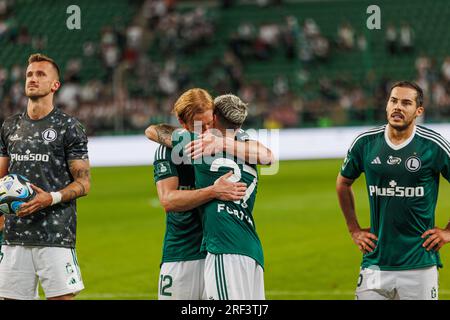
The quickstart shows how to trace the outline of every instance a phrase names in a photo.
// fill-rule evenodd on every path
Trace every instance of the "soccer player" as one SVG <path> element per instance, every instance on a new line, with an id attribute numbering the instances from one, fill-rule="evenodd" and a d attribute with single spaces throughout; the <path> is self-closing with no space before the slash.
<path id="1" fill-rule="evenodd" d="M 70 300 L 84 288 L 75 251 L 76 233 L 76 198 L 87 195 L 90 188 L 90 168 L 88 159 L 87 138 L 84 128 L 76 119 L 64 113 L 53 104 L 54 93 L 60 88 L 58 65 L 50 58 L 41 54 L 34 54 L 29 57 L 26 73 L 25 91 L 28 101 L 26 110 L 5 120 L 1 128 L 0 145 L 0 173 L 17 173 L 29 178 L 37 195 L 32 200 L 22 205 L 17 215 L 6 215 L 2 250 L 4 255 L 0 265 L 0 297 L 8 299 L 38 299 L 38 282 L 39 280 L 47 299 L 62 300 Z"/>
<path id="2" fill-rule="evenodd" d="M 158 285 L 158 300 L 196 300 L 205 299 L 204 280 L 204 265 L 206 253 L 201 250 L 203 231 L 201 214 L 198 207 L 211 200 L 216 199 L 235 201 L 242 199 L 245 195 L 246 187 L 244 183 L 232 182 L 227 179 L 231 176 L 231 172 L 216 180 L 214 184 L 201 189 L 195 189 L 194 169 L 192 165 L 184 164 L 175 164 L 171 156 L 171 149 L 162 145 L 156 150 L 154 164 L 154 176 L 160 201 L 166 212 L 166 229 L 163 246 L 163 252 Z M 175 104 L 174 112 L 180 116 L 180 121 L 189 127 L 196 120 L 202 121 L 205 125 L 204 129 L 208 129 L 212 122 L 213 99 L 204 89 L 192 89 L 182 94 Z"/>
<path id="3" fill-rule="evenodd" d="M 393 84 L 386 109 L 388 124 L 365 132 L 356 137 L 349 149 L 337 179 L 337 192 L 341 208 L 345 217 L 348 229 L 354 242 L 363 253 L 362 263 L 356 291 L 356 298 L 365 300 L 402 299 L 416 299 L 427 300 L 438 299 L 438 268 L 442 266 L 438 251 L 446 243 L 450 241 L 450 223 L 443 229 L 435 227 L 435 209 L 438 195 L 439 177 L 441 173 L 446 180 L 450 180 L 450 144 L 439 134 L 416 123 L 416 118 L 424 112 L 422 89 L 415 83 L 404 81 Z M 352 185 L 363 171 L 365 175 L 370 205 L 370 228 L 361 228 L 357 220 Z"/>
<path id="4" fill-rule="evenodd" d="M 205 264 L 205 284 L 207 299 L 232 300 L 260 300 L 265 298 L 263 273 L 264 261 L 262 246 L 256 230 L 253 211 L 257 191 L 258 179 L 256 164 L 250 164 L 238 160 L 234 155 L 223 152 L 219 152 L 214 155 L 205 157 L 200 161 L 194 161 L 196 185 L 199 189 L 211 185 L 219 177 L 231 169 L 233 172 L 232 181 L 243 181 L 247 186 L 246 196 L 241 201 L 223 201 L 216 199 L 207 203 L 202 207 L 204 231 L 203 242 L 202 246 L 207 252 Z M 240 129 L 247 115 L 247 106 L 237 96 L 231 95 L 218 96 L 214 101 L 214 127 L 224 137 L 244 141 L 249 138 Z M 180 144 L 181 149 L 190 142 L 191 133 L 186 131 L 174 132 L 173 139 L 174 149 Z"/>

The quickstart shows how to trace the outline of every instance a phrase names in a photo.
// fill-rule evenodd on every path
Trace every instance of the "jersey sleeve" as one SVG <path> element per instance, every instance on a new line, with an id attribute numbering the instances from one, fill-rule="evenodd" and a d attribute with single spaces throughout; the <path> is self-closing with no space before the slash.
<path id="1" fill-rule="evenodd" d="M 4 122 L 0 130 L 0 157 L 9 157 L 6 140 L 5 131 L 5 122 Z"/>
<path id="2" fill-rule="evenodd" d="M 250 137 L 247 132 L 241 129 L 239 129 L 236 134 L 236 136 L 235 136 L 237 141 L 243 141 L 243 142 L 251 140 Z"/>
<path id="3" fill-rule="evenodd" d="M 154 166 L 154 177 L 155 183 L 162 180 L 172 177 L 178 177 L 178 173 L 177 169 L 175 165 L 171 159 L 172 149 L 168 148 L 164 146 L 160 145 L 156 150 L 153 164 Z"/>
<path id="4" fill-rule="evenodd" d="M 360 140 L 353 143 L 349 149 L 342 165 L 340 172 L 342 176 L 351 179 L 355 179 L 359 177 L 364 170 L 363 165 L 362 144 L 361 140 Z"/>
<path id="5" fill-rule="evenodd" d="M 450 182 L 450 143 L 449 145 L 448 143 L 445 145 L 445 149 L 440 149 L 439 161 L 438 162 L 440 165 L 440 172 L 445 179 Z M 448 146 L 447 148 L 447 144 L 448 144 Z"/>
<path id="6" fill-rule="evenodd" d="M 88 150 L 87 145 L 88 141 L 85 129 L 80 122 L 74 120 L 74 123 L 67 128 L 65 135 L 65 141 L 64 143 L 66 155 L 67 160 L 84 160 L 88 159 Z"/>

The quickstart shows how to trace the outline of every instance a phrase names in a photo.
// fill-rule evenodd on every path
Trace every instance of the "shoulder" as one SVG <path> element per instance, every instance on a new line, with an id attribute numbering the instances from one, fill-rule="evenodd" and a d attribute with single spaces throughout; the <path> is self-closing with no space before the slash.
<path id="1" fill-rule="evenodd" d="M 381 125 L 383 126 L 376 127 L 365 131 L 359 134 L 353 141 L 348 151 L 352 151 L 353 148 L 358 147 L 359 147 L 372 140 L 384 136 L 384 132 L 386 127 L 386 125 Z"/>
<path id="2" fill-rule="evenodd" d="M 87 134 L 86 129 L 82 123 L 78 119 L 73 116 L 69 115 L 58 108 L 54 116 L 56 119 L 53 120 L 58 126 L 60 129 L 62 134 L 70 139 L 75 137 L 78 138 L 87 139 Z"/>
<path id="3" fill-rule="evenodd" d="M 247 132 L 242 129 L 238 129 L 236 133 L 236 140 L 241 141 L 246 141 L 250 140 L 250 137 Z"/>
<path id="4" fill-rule="evenodd" d="M 5 119 L 2 125 L 4 127 L 8 127 L 12 125 L 14 125 L 23 118 L 23 111 L 22 113 L 18 113 L 9 117 Z"/>
<path id="5" fill-rule="evenodd" d="M 172 134 L 172 141 L 178 141 L 184 138 L 189 137 L 190 137 L 190 132 L 188 130 L 184 129 L 175 129 Z"/>
<path id="6" fill-rule="evenodd" d="M 171 161 L 171 155 L 172 149 L 167 147 L 163 145 L 159 145 L 155 152 L 155 155 L 154 160 L 157 161 L 163 161 L 163 160 L 167 161 Z"/>
<path id="7" fill-rule="evenodd" d="M 435 131 L 425 127 L 417 125 L 416 128 L 416 135 L 425 140 L 429 143 L 438 147 L 444 151 L 445 151 L 450 158 L 450 144 L 442 135 Z"/>
<path id="8" fill-rule="evenodd" d="M 428 128 L 421 125 L 416 125 L 416 132 L 419 136 L 424 137 L 428 137 L 432 139 L 437 139 L 442 140 L 448 143 L 448 141 L 439 133 L 433 130 Z"/>
<path id="9" fill-rule="evenodd" d="M 83 126 L 79 120 L 75 117 L 68 114 L 64 112 L 60 109 L 58 108 L 55 113 L 54 116 L 63 124 L 69 126 L 67 127 L 78 126 Z"/>
<path id="10" fill-rule="evenodd" d="M 18 125 L 23 117 L 23 113 L 19 113 L 21 114 L 16 114 L 5 119 L 1 126 L 1 128 L 0 133 L 3 138 L 7 137 L 14 132 L 15 132 L 18 127 Z"/>
<path id="11" fill-rule="evenodd" d="M 198 135 L 185 129 L 176 129 L 172 134 L 172 143 L 173 147 L 178 146 L 176 145 L 184 146 L 188 144 L 190 142 L 196 139 L 197 139 Z"/>

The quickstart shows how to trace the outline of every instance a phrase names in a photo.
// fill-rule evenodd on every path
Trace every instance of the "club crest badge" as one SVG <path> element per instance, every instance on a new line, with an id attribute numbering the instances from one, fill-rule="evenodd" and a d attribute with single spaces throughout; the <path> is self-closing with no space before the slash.
<path id="1" fill-rule="evenodd" d="M 405 166 L 408 171 L 413 172 L 417 172 L 421 167 L 421 161 L 418 157 L 414 156 L 410 156 L 405 162 Z"/>
<path id="2" fill-rule="evenodd" d="M 42 138 L 46 141 L 50 142 L 55 141 L 57 137 L 57 133 L 54 129 L 50 128 L 48 129 L 46 129 L 42 134 Z"/>

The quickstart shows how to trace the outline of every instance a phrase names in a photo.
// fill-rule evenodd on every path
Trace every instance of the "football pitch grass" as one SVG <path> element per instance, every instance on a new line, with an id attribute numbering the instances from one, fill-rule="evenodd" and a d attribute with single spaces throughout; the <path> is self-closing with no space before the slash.
<path id="1" fill-rule="evenodd" d="M 351 239 L 338 205 L 335 189 L 335 182 L 342 160 L 282 161 L 277 175 L 260 177 L 254 215 L 258 233 L 262 242 L 265 256 L 265 286 L 267 299 L 354 299 L 354 291 L 357 281 L 361 255 Z M 153 167 L 92 168 L 92 186 L 89 196 L 78 200 L 78 224 L 77 253 L 86 289 L 79 295 L 77 299 L 156 299 L 160 258 L 165 225 L 165 213 L 159 204 L 153 179 Z M 362 226 L 367 227 L 369 223 L 369 210 L 364 178 L 360 177 L 354 186 L 358 216 Z M 450 185 L 442 178 L 436 215 L 437 226 L 444 227 L 448 221 L 450 209 Z M 450 299 L 450 244 L 440 250 L 444 266 L 440 273 L 440 299 Z"/>

